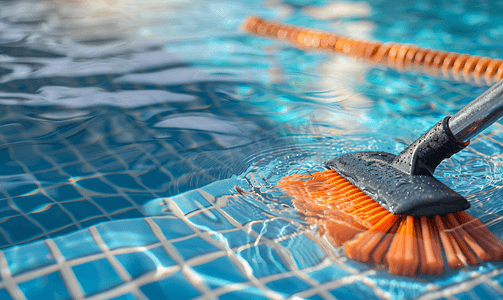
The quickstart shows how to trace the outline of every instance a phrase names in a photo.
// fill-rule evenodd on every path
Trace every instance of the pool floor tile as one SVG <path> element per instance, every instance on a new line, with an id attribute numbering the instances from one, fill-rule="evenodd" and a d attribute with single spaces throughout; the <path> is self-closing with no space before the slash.
<path id="1" fill-rule="evenodd" d="M 128 220 L 119 220 L 100 224 L 96 226 L 96 228 L 105 244 L 111 249 L 123 247 L 128 247 L 143 246 L 158 242 L 160 241 L 155 236 L 146 221 L 142 219 L 130 219 Z"/>
<path id="2" fill-rule="evenodd" d="M 71 297 L 65 286 L 60 276 L 59 272 L 53 272 L 48 274 L 47 274 L 25 282 L 19 283 L 18 285 L 20 289 L 26 297 L 28 299 L 67 299 Z"/>
<path id="3" fill-rule="evenodd" d="M 270 282 L 265 285 L 272 290 L 276 292 L 281 293 L 287 298 L 293 294 L 301 292 L 307 290 L 312 287 L 304 281 L 296 277 L 292 276 L 293 277 L 289 277 Z"/>
<path id="4" fill-rule="evenodd" d="M 287 269 L 284 264 L 278 253 L 273 249 L 267 246 L 263 245 L 257 245 L 257 246 L 239 251 L 235 254 L 243 259 L 243 263 L 246 262 L 251 269 L 254 276 L 259 278 L 280 273 L 287 271 Z"/>
<path id="5" fill-rule="evenodd" d="M 141 286 L 140 289 L 149 299 L 175 299 L 180 300 L 191 299 L 196 297 L 201 294 L 194 288 L 192 284 L 188 282 L 181 272 L 176 272 L 176 273 L 164 279 Z"/>
<path id="6" fill-rule="evenodd" d="M 67 261 L 72 259 L 102 252 L 98 245 L 95 242 L 89 230 L 83 229 L 67 235 L 59 237 L 52 239 L 57 246 Z"/>
<path id="7" fill-rule="evenodd" d="M 482 299 L 503 299 L 503 294 L 502 294 L 486 283 L 481 283 L 483 284 L 478 285 L 470 290 L 460 293 L 454 295 L 457 299 L 461 300 Z"/>
<path id="8" fill-rule="evenodd" d="M 345 270 L 341 267 L 337 265 L 333 264 L 326 267 L 322 269 L 307 273 L 307 275 L 321 284 L 338 280 L 344 277 L 351 275 L 352 274 Z"/>
<path id="9" fill-rule="evenodd" d="M 186 260 L 202 255 L 208 254 L 213 252 L 220 251 L 220 249 L 210 244 L 202 239 L 198 237 L 194 237 L 189 239 L 176 242 L 172 243 L 172 244 L 177 250 L 180 255 Z"/>
<path id="10" fill-rule="evenodd" d="M 85 294 L 88 295 L 98 292 L 106 290 L 115 286 L 119 285 L 122 281 L 118 274 L 115 271 L 112 266 L 107 259 L 103 258 L 71 267 Z"/>
<path id="11" fill-rule="evenodd" d="M 140 276 L 148 272 L 153 271 L 159 268 L 164 268 L 176 265 L 176 263 L 167 254 L 162 246 L 158 247 L 142 251 L 144 252 L 133 252 L 129 253 L 121 254 L 115 256 L 133 278 Z"/>
<path id="12" fill-rule="evenodd" d="M 4 250 L 4 254 L 11 273 L 14 276 L 20 273 L 36 269 L 45 266 L 56 263 L 56 260 L 52 256 L 44 241 L 38 241 L 22 246 L 24 247 L 14 247 Z"/>
<path id="13" fill-rule="evenodd" d="M 264 295 L 263 291 L 256 287 L 249 287 L 244 289 L 231 292 L 219 296 L 219 300 L 246 300 L 250 299 L 257 300 L 266 300 L 271 299 Z"/>
<path id="14" fill-rule="evenodd" d="M 232 263 L 228 257 L 224 256 L 225 257 L 218 258 L 210 262 L 192 267 L 194 271 L 198 273 L 203 278 L 205 283 L 212 289 L 234 283 L 239 283 L 247 281 L 247 280 L 238 268 Z"/>
<path id="15" fill-rule="evenodd" d="M 338 299 L 359 299 L 370 300 L 377 299 L 375 300 L 381 299 L 372 292 L 374 291 L 362 282 L 357 281 L 352 283 L 345 285 L 330 291 L 331 294 Z"/>

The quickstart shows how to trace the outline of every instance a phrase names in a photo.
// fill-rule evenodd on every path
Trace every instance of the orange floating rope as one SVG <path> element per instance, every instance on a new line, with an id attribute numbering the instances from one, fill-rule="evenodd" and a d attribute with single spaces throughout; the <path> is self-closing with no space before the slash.
<path id="1" fill-rule="evenodd" d="M 308 28 L 304 28 L 266 21 L 252 15 L 244 23 L 243 29 L 249 33 L 266 37 L 288 41 L 294 46 L 302 49 L 328 51 L 346 55 L 373 63 L 386 65 L 391 68 L 399 70 L 419 70 L 429 74 L 471 83 L 474 81 L 479 84 L 484 83 L 491 85 L 503 78 L 503 60 L 425 48 L 410 44 L 396 43 L 392 42 L 386 43 L 375 41 L 368 41 L 336 35 L 330 33 Z"/>
<path id="2" fill-rule="evenodd" d="M 440 216 L 420 217 L 393 215 L 333 170 L 328 170 L 308 175 L 293 175 L 279 180 L 278 186 L 294 197 L 293 202 L 297 210 L 308 217 L 309 221 L 319 225 L 335 246 L 344 246 L 346 255 L 352 259 L 386 266 L 391 274 L 410 276 L 417 274 L 441 274 L 445 267 L 443 252 L 450 268 L 458 268 L 468 265 L 475 265 L 482 261 L 498 260 L 502 258 L 503 250 L 503 242 L 488 230 L 481 222 L 464 211 Z"/>

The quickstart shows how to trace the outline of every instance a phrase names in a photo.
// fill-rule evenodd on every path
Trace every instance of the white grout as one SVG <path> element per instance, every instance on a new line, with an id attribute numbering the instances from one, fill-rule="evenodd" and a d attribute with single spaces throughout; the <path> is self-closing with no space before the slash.
<path id="1" fill-rule="evenodd" d="M 11 297 L 15 300 L 22 300 L 26 299 L 25 295 L 24 295 L 15 281 L 13 280 L 3 251 L 0 251 L 0 272 L 1 278 L 7 291 Z"/>
<path id="2" fill-rule="evenodd" d="M 52 239 L 48 239 L 44 241 L 46 245 L 50 251 L 52 256 L 56 261 L 59 268 L 59 271 L 67 289 L 70 295 L 74 299 L 82 299 L 84 295 L 82 293 L 80 284 L 79 284 L 75 275 L 72 269 L 66 262 L 66 260 L 59 249 L 55 243 Z"/>

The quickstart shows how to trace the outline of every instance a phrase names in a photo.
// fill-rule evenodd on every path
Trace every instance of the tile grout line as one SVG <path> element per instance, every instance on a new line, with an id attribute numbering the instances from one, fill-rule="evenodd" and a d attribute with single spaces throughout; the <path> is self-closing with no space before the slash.
<path id="1" fill-rule="evenodd" d="M 439 290 L 431 292 L 427 292 L 416 298 L 422 300 L 437 299 L 435 298 L 450 296 L 455 297 L 454 294 L 456 294 L 468 291 L 482 283 L 487 283 L 487 280 L 490 280 L 490 278 L 503 273 L 503 270 L 497 269 L 491 272 L 483 274 L 473 273 L 472 276 L 475 275 L 471 280 L 467 280 L 460 282 L 456 283 L 452 286 L 448 286 Z"/>
<path id="2" fill-rule="evenodd" d="M 370 285 L 362 280 L 361 280 L 363 284 L 367 285 L 368 286 L 372 289 L 376 295 L 379 294 L 385 299 L 389 299 L 390 297 L 387 293 L 375 286 L 376 285 L 369 286 Z M 236 222 L 234 223 L 241 225 L 225 212 L 221 210 L 221 208 L 215 205 L 212 204 L 217 202 L 215 201 L 209 201 L 229 222 Z M 273 241 L 272 242 L 270 241 L 270 242 L 265 244 L 270 244 L 271 248 L 275 248 L 282 257 L 285 259 L 284 254 L 281 250 L 285 249 L 287 252 L 288 250 Z M 333 298 L 327 294 L 326 295 L 327 290 L 323 290 L 319 292 L 322 293 L 329 298 Z M 203 191 L 204 193 L 205 194 L 201 193 L 201 195 L 206 199 L 207 196 L 214 197 Z M 248 234 L 252 234 L 253 230 Z M 328 249 L 324 249 L 324 251 L 328 251 Z M 296 267 L 295 262 L 294 265 Z M 358 275 L 360 274 L 356 274 L 354 275 Z M 314 288 L 316 287 L 312 287 L 312 289 Z M 279 248 L 279 250 L 277 249 L 276 248 Z M 308 277 L 310 276 L 305 275 Z M 198 191 L 200 190 L 199 188 Z M 206 193 L 206 197 L 205 196 Z"/>
<path id="3" fill-rule="evenodd" d="M 110 251 L 108 247 L 102 239 L 100 235 L 95 226 L 88 229 L 92 236 L 95 242 L 105 255 L 105 257 L 111 265 L 114 270 L 119 276 L 123 282 L 128 282 L 132 280 L 131 276 L 123 266 L 115 257 Z M 146 299 L 145 295 L 136 287 L 131 291 L 135 296 L 141 299 Z"/>
<path id="4" fill-rule="evenodd" d="M 90 298 L 95 299 L 107 299 L 110 297 L 119 296 L 130 291 L 131 288 L 127 287 L 132 285 L 132 282 L 138 286 L 151 283 L 159 279 L 164 277 L 168 274 L 181 270 L 181 265 L 176 265 L 174 266 L 168 267 L 159 274 L 159 271 L 147 273 L 120 286 L 102 292 Z M 215 259 L 226 256 L 226 251 L 221 251 L 217 252 L 211 253 L 198 257 L 192 258 L 184 263 L 188 266 L 196 266 Z M 156 248 L 163 245 L 167 242 L 172 241 L 167 239 L 165 243 L 159 242 L 150 245 L 155 245 Z M 255 246 L 252 244 L 244 245 L 250 247 Z M 193 236 L 197 236 L 194 233 Z M 239 246 L 238 248 L 243 246 Z"/>
<path id="5" fill-rule="evenodd" d="M 26 298 L 24 294 L 19 287 L 17 283 L 13 279 L 5 256 L 3 251 L 0 251 L 0 272 L 1 278 L 4 283 L 5 287 L 7 291 L 13 299 L 18 300 L 25 300 Z"/>
<path id="6" fill-rule="evenodd" d="M 51 265 L 39 268 L 14 276 L 13 279 L 16 282 L 23 282 L 52 272 L 58 270 L 58 266 L 54 265 Z M 130 247 L 124 247 L 112 250 L 109 251 L 113 255 L 135 253 L 154 248 L 164 245 L 160 242 L 156 242 L 151 244 L 139 247 L 138 246 Z M 99 252 L 91 255 L 87 255 L 69 260 L 66 263 L 70 266 L 72 266 L 101 259 L 106 257 L 104 252 Z M 196 233 L 189 235 L 177 238 L 170 239 L 169 242 L 175 242 L 187 240 L 192 238 L 197 237 Z M 237 229 L 231 230 L 230 228 L 229 230 L 220 231 L 224 233 L 226 232 L 237 231 Z M 218 231 L 214 233 L 221 233 Z"/>
<path id="7" fill-rule="evenodd" d="M 180 266 L 180 270 L 189 282 L 199 291 L 204 295 L 207 295 L 210 291 L 206 286 L 202 280 L 186 263 L 183 258 L 178 252 L 174 246 L 170 243 L 162 232 L 159 226 L 150 218 L 143 219 L 147 222 L 150 227 L 152 232 L 163 245 L 163 247 L 167 254 Z"/>
<path id="8" fill-rule="evenodd" d="M 141 211 L 137 204 L 128 197 L 125 194 L 121 189 L 119 189 L 105 178 L 104 176 L 96 167 L 84 160 L 82 154 L 78 152 L 74 145 L 68 142 L 68 141 L 64 141 L 67 143 L 63 143 L 68 147 L 76 154 L 79 159 L 87 163 L 92 168 L 93 172 L 100 181 L 113 189 L 117 192 L 117 194 L 121 196 L 129 202 L 133 207 L 139 211 Z M 90 200 L 93 204 L 97 205 L 93 202 L 95 201 Z"/>
<path id="9" fill-rule="evenodd" d="M 229 215 L 225 212 L 219 207 L 215 205 L 214 207 L 232 224 L 233 223 L 235 223 L 234 226 L 239 225 L 242 227 L 244 227 L 242 225 Z M 273 242 L 272 248 L 284 248 L 282 247 L 276 243 Z M 250 229 L 250 232 L 246 232 L 256 237 L 256 233 Z M 328 299 L 332 299 L 332 297 L 328 295 L 325 295 Z M 282 254 L 281 250 L 277 252 L 281 253 Z M 325 291 L 322 291 L 323 294 L 325 294 Z M 212 204 L 217 202 L 215 201 L 216 202 L 211 202 Z M 253 232 L 254 234 L 251 233 Z M 264 239 L 267 240 L 269 239 Z"/>
<path id="10" fill-rule="evenodd" d="M 177 216 L 195 232 L 200 238 L 222 250 L 227 253 L 227 256 L 233 263 L 253 284 L 264 292 L 265 296 L 274 299 L 284 299 L 280 294 L 267 288 L 250 272 L 243 265 L 233 251 L 227 248 L 222 249 L 222 245 L 211 238 L 212 237 L 207 238 L 201 233 L 199 229 L 192 225 L 192 223 L 185 217 L 183 213 L 175 202 L 168 198 L 166 199 L 168 206 L 175 216 Z M 215 203 L 215 198 L 209 203 Z M 206 195 L 200 193 L 203 197 Z M 238 227 L 242 227 L 240 223 Z"/>
<path id="11" fill-rule="evenodd" d="M 196 190 L 209 202 L 210 202 L 215 209 L 236 228 L 240 228 L 248 234 L 256 238 L 258 237 L 256 232 L 252 230 L 247 226 L 249 229 L 245 231 L 245 226 L 242 225 L 229 215 L 221 209 L 222 208 L 218 205 L 218 199 L 201 189 Z M 286 263 L 287 261 L 284 257 L 282 252 L 276 249 Z M 268 237 L 263 239 L 265 244 L 270 244 Z M 284 248 L 275 243 L 272 244 L 276 245 L 271 248 L 276 248 L 275 246 L 279 247 L 281 251 Z M 262 287 L 263 285 L 260 279 L 254 278 L 259 282 Z M 291 267 L 292 261 L 287 264 Z M 292 264 L 296 267 L 295 263 Z M 282 277 L 285 278 L 287 277 Z"/>
<path id="12" fill-rule="evenodd" d="M 44 241 L 46 245 L 50 251 L 52 256 L 56 261 L 63 280 L 72 298 L 77 299 L 82 299 L 84 296 L 82 292 L 80 284 L 78 282 L 74 272 L 73 272 L 72 268 L 67 265 L 66 260 L 59 249 L 55 243 L 52 239 L 48 239 Z"/>

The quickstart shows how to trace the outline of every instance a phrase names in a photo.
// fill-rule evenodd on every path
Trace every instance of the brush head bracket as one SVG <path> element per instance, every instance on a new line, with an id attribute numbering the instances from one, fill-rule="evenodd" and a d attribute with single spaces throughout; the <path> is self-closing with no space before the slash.
<path id="1" fill-rule="evenodd" d="M 469 208 L 470 204 L 466 199 L 433 177 L 433 172 L 440 162 L 464 148 L 468 144 L 462 144 L 453 136 L 448 126 L 448 116 L 439 122 L 423 135 L 398 155 L 382 152 L 362 152 L 345 154 L 329 161 L 325 164 L 334 170 L 393 214 L 401 214 L 417 216 L 430 216 L 458 212 Z"/>

